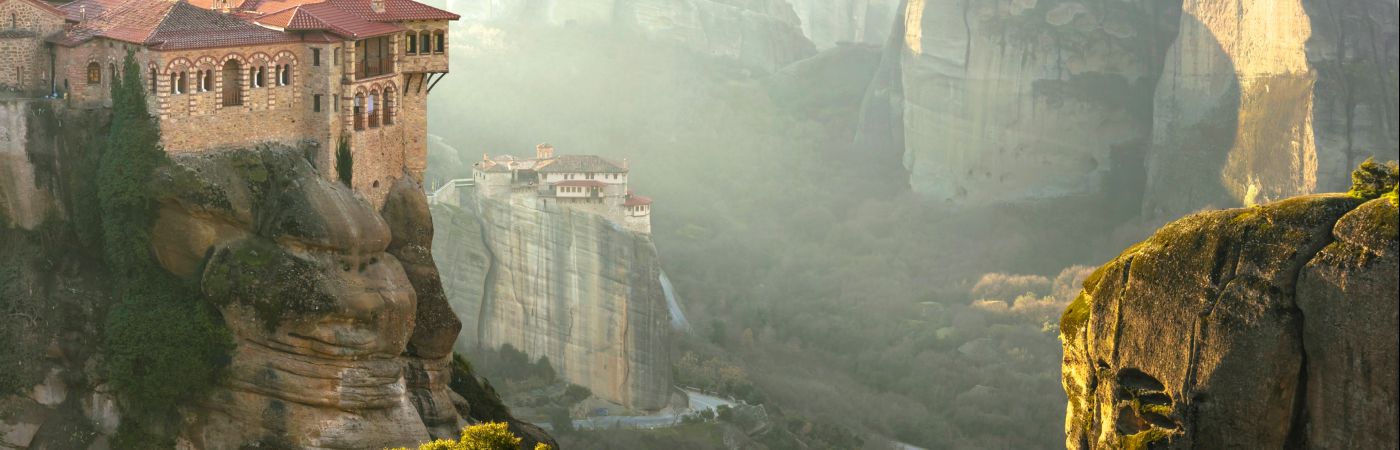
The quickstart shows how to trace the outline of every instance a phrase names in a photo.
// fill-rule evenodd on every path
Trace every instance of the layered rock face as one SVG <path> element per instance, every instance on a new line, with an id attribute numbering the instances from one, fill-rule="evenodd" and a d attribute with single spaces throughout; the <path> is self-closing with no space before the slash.
<path id="1" fill-rule="evenodd" d="M 1142 195 L 1142 211 L 1153 217 L 1172 217 L 1207 206 L 1225 207 L 1256 204 L 1302 194 L 1345 189 L 1348 170 L 1367 157 L 1397 158 L 1397 68 L 1397 3 L 1393 0 L 1324 1 L 1320 0 L 1200 0 L 1097 2 L 1074 0 L 1038 0 L 947 2 L 905 0 L 891 35 L 884 74 L 871 86 L 857 148 L 868 152 L 902 152 L 913 190 L 930 197 L 955 202 L 1008 201 L 1091 192 Z"/>
<path id="2" fill-rule="evenodd" d="M 1206 205 L 1227 206 L 1256 204 L 1302 194 L 1345 189 L 1350 168 L 1370 156 L 1392 160 L 1397 158 L 1397 66 L 1397 3 L 1393 0 L 1361 0 L 1341 2 L 1314 0 L 1187 0 L 1183 2 L 1180 32 L 1169 53 L 1155 97 L 1154 130 L 1144 211 L 1153 216 L 1175 216 Z"/>
<path id="3" fill-rule="evenodd" d="M 426 243 L 431 240 L 431 222 L 420 190 L 406 180 L 393 189 L 383 217 L 346 186 L 327 181 L 292 149 L 264 149 L 178 157 L 156 179 L 162 202 L 153 234 L 155 253 L 162 266 L 176 275 L 198 279 L 207 299 L 218 307 L 237 344 L 220 388 L 189 419 L 192 424 L 181 436 L 197 449 L 240 448 L 251 445 L 297 448 L 353 448 L 401 446 L 454 435 L 463 422 L 449 390 L 451 345 L 460 327 L 439 288 Z"/>
<path id="4" fill-rule="evenodd" d="M 218 310 L 236 345 L 209 396 L 180 406 L 180 420 L 162 431 L 184 449 L 289 448 L 341 449 L 410 446 L 435 438 L 456 437 L 462 425 L 479 420 L 505 421 L 528 442 L 555 443 L 539 429 L 516 421 L 451 353 L 461 325 L 448 304 L 431 255 L 432 220 L 421 188 L 407 176 L 392 187 L 381 212 L 359 195 L 315 172 L 300 148 L 268 147 L 177 156 L 150 179 L 158 211 L 151 234 L 152 252 L 162 268 L 192 284 Z M 0 321 L 0 335 L 7 345 L 0 352 L 0 448 L 109 448 L 125 418 L 121 398 L 105 380 L 102 323 L 112 301 L 110 269 L 75 237 L 74 224 L 85 213 L 64 204 L 83 193 L 84 180 L 73 180 L 74 169 L 104 129 L 101 117 L 56 116 L 38 104 L 25 106 L 23 157 L 0 160 L 0 171 L 34 174 L 16 186 L 39 192 L 32 210 L 0 202 L 0 216 L 15 219 L 0 225 L 0 305 L 7 313 Z M 82 127 L 64 134 L 44 125 L 50 122 Z M 50 211 L 45 217 L 29 217 L 33 210 Z M 16 225 L 38 220 L 29 230 Z"/>
<path id="5" fill-rule="evenodd" d="M 1397 365 L 1400 360 L 1400 308 L 1400 238 L 1397 234 L 1397 207 L 1392 197 L 1366 201 L 1343 194 L 1298 197 L 1262 206 L 1199 213 L 1168 225 L 1151 238 L 1131 248 L 1092 275 L 1060 323 L 1064 345 L 1063 384 L 1069 399 L 1066 418 L 1067 448 L 1249 448 L 1393 448 L 1397 438 Z"/>
<path id="6" fill-rule="evenodd" d="M 655 39 L 672 41 L 701 53 L 734 59 L 747 65 L 771 71 L 815 53 L 815 46 L 804 36 L 801 22 L 785 0 L 506 0 L 463 4 L 447 3 L 469 19 L 504 20 L 547 25 L 606 25 L 617 29 L 634 31 Z"/>
<path id="7" fill-rule="evenodd" d="M 906 0 L 894 25 L 884 67 L 871 88 L 857 145 L 862 151 L 887 152 L 891 146 L 902 152 L 913 190 L 933 198 L 958 203 L 1017 200 L 1097 191 L 1111 172 L 1139 170 L 1151 129 L 1151 94 L 1175 20 L 1172 7 L 1155 1 L 1086 2 L 1065 0 L 969 2 Z"/>
<path id="8" fill-rule="evenodd" d="M 478 199 L 469 192 L 463 194 L 465 208 L 448 205 L 434 208 L 434 221 L 440 232 L 434 246 L 445 279 L 457 280 L 446 285 L 453 307 L 465 325 L 458 345 L 466 352 L 478 347 L 497 348 L 508 344 L 536 358 L 546 357 L 567 381 L 589 388 L 595 396 L 636 409 L 654 410 L 666 406 L 670 384 L 670 317 L 660 279 L 660 268 L 655 249 L 649 237 L 631 232 L 600 216 L 557 206 L 535 206 L 489 199 Z"/>

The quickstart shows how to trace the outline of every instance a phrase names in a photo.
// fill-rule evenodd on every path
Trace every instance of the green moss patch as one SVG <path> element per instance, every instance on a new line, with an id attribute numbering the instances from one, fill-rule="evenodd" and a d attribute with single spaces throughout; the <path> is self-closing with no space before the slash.
<path id="1" fill-rule="evenodd" d="M 1351 173 L 1352 185 L 1348 194 L 1359 199 L 1370 200 L 1387 196 L 1394 204 L 1396 197 L 1396 190 L 1400 183 L 1400 168 L 1395 160 L 1385 163 L 1376 163 L 1373 158 L 1369 158 Z"/>

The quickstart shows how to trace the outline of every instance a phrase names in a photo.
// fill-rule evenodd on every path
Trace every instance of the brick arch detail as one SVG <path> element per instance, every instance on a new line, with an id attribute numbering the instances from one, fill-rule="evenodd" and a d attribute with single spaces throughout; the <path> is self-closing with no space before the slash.
<path id="1" fill-rule="evenodd" d="M 166 74 L 182 71 L 186 71 L 195 67 L 195 63 L 186 58 L 180 57 L 171 61 L 166 65 L 165 72 Z"/>
<path id="2" fill-rule="evenodd" d="M 247 62 L 251 65 L 262 65 L 267 64 L 272 62 L 272 57 L 262 52 L 256 52 L 251 55 L 247 58 Z"/>
<path id="3" fill-rule="evenodd" d="M 218 60 L 218 67 L 221 68 L 230 60 L 236 60 L 242 65 L 246 66 L 248 62 L 248 58 L 239 53 L 235 52 L 234 53 L 230 53 Z"/>
<path id="4" fill-rule="evenodd" d="M 271 59 L 277 64 L 289 64 L 295 66 L 297 63 L 297 59 L 295 54 L 286 50 L 281 50 Z"/>
<path id="5" fill-rule="evenodd" d="M 210 70 L 220 68 L 222 64 L 218 62 L 212 57 L 206 55 L 198 58 L 194 63 L 194 67 L 203 70 Z"/>

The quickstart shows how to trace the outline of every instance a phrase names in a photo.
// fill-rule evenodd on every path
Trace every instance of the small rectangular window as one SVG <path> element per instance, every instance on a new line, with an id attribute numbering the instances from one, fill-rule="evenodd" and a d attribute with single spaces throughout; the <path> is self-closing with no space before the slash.
<path id="1" fill-rule="evenodd" d="M 313 112 L 321 112 L 322 110 L 321 102 L 322 98 L 322 94 L 313 94 Z"/>
<path id="2" fill-rule="evenodd" d="M 321 49 L 317 48 L 312 48 L 312 60 L 313 66 L 321 66 Z"/>

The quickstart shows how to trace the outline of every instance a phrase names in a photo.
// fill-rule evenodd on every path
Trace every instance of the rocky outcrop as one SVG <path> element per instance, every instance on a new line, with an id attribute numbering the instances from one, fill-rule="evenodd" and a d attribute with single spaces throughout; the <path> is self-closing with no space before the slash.
<path id="1" fill-rule="evenodd" d="M 1063 385 L 1069 399 L 1065 424 L 1068 448 L 1288 448 L 1392 448 L 1397 438 L 1397 363 L 1400 359 L 1397 313 L 1400 295 L 1400 239 L 1397 235 L 1397 208 L 1393 197 L 1366 201 L 1344 194 L 1298 197 L 1262 206 L 1199 213 L 1172 223 L 1095 272 L 1061 319 L 1061 336 L 1064 344 Z"/>
<path id="2" fill-rule="evenodd" d="M 1296 195 L 1345 190 L 1350 169 L 1369 156 L 1392 160 L 1397 158 L 1397 87 L 1397 3 L 1392 0 L 1361 0 L 1342 2 L 1315 0 L 1185 0 L 1183 4 L 1179 34 L 1171 48 L 1155 95 L 1152 145 L 1144 210 L 1150 215 L 1172 217 L 1210 204 L 1222 207 L 1257 204 Z"/>
<path id="3" fill-rule="evenodd" d="M 948 1 L 904 0 L 888 44 L 884 66 L 870 90 L 856 147 L 868 152 L 902 152 L 914 192 L 955 204 L 1007 201 L 1095 192 L 1118 177 L 1130 180 L 1141 168 L 1141 159 L 1150 135 L 1152 90 L 1159 72 L 1160 60 L 1176 25 L 1172 7 L 1156 1 L 1095 2 L 1064 0 L 1018 1 Z"/>
<path id="4" fill-rule="evenodd" d="M 456 437 L 462 425 L 481 420 L 505 420 L 532 442 L 554 443 L 548 436 L 493 406 L 465 365 L 452 361 L 452 349 L 461 325 L 449 307 L 430 253 L 433 223 L 421 188 L 407 176 L 391 189 L 381 212 L 362 196 L 316 172 L 301 150 L 277 146 L 180 155 L 161 165 L 148 183 L 156 208 L 149 248 L 161 267 L 192 288 L 189 300 L 213 305 L 235 341 L 227 361 L 209 362 L 221 368 L 212 392 L 180 405 L 177 419 L 124 435 L 136 415 L 107 381 L 103 326 L 110 326 L 114 274 L 84 233 L 85 208 L 92 207 L 92 180 L 77 177 L 108 122 L 89 112 L 53 112 L 53 103 L 36 101 L 19 108 L 22 157 L 0 159 L 0 172 L 34 174 L 18 183 L 3 179 L 7 195 L 17 187 L 42 193 L 29 198 L 36 207 L 2 202 L 0 230 L 0 335 L 6 344 L 0 350 L 0 448 L 110 448 L 116 439 L 155 432 L 153 442 L 124 445 L 146 448 L 173 444 L 192 449 L 287 448 L 376 448 L 410 446 L 438 437 Z M 484 402 L 476 408 L 463 395 Z M 49 211 L 35 218 L 28 211 Z"/>
<path id="5" fill-rule="evenodd" d="M 189 420 L 193 424 L 181 435 L 197 449 L 236 448 L 252 445 L 298 448 L 352 448 L 401 446 L 453 435 L 464 422 L 455 410 L 449 389 L 451 345 L 460 326 L 448 309 L 425 245 L 431 238 L 431 223 L 419 189 L 407 181 L 394 188 L 383 218 L 368 202 L 344 186 L 324 179 L 294 149 L 262 149 L 178 157 L 156 177 L 161 206 L 152 241 L 158 261 L 171 273 L 196 279 L 209 302 L 217 305 L 237 344 L 229 367 L 216 391 Z"/>
<path id="6" fill-rule="evenodd" d="M 448 7 L 456 7 L 467 19 L 513 21 L 536 25 L 603 25 L 619 30 L 628 30 L 659 40 L 670 41 L 703 54 L 731 58 L 749 66 L 771 71 L 815 53 L 815 47 L 803 33 L 800 20 L 785 0 L 506 0 L 457 5 L 448 1 Z"/>
<path id="7" fill-rule="evenodd" d="M 467 354 L 476 347 L 497 348 L 508 344 L 535 358 L 545 357 L 567 381 L 589 388 L 595 396 L 635 409 L 655 410 L 666 406 L 670 384 L 670 321 L 655 248 L 648 236 L 631 232 L 601 216 L 554 205 L 540 207 L 489 199 L 478 199 L 467 191 L 463 208 L 446 204 L 434 208 L 434 222 L 441 232 L 434 244 L 445 278 L 461 280 L 446 285 L 453 307 L 465 325 L 459 345 Z"/>

